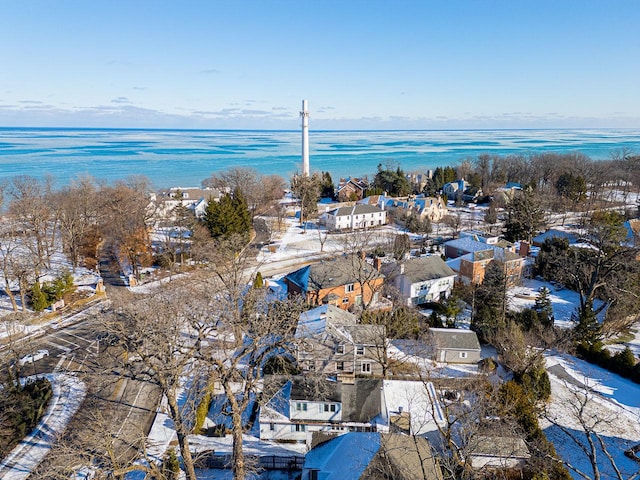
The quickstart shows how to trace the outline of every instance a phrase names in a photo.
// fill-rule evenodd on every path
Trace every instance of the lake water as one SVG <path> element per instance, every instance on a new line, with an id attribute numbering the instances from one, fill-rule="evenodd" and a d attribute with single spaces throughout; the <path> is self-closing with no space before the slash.
<path id="1" fill-rule="evenodd" d="M 52 176 L 57 186 L 65 185 L 76 176 L 86 174 L 111 182 L 136 174 L 148 176 L 156 188 L 197 186 L 214 172 L 234 166 L 252 167 L 264 174 L 278 174 L 287 178 L 300 169 L 301 135 L 300 131 L 156 130 L 21 128 L 0 128 L 0 182 L 17 175 Z M 466 158 L 474 158 L 483 153 L 507 155 L 546 152 L 580 152 L 594 159 L 608 159 L 616 151 L 626 148 L 636 154 L 640 154 L 640 130 L 618 129 L 570 129 L 564 130 L 475 130 L 453 131 L 310 131 L 310 162 L 312 171 L 329 171 L 336 182 L 340 176 L 374 174 L 378 164 L 391 161 L 399 163 L 405 171 L 424 170 L 443 165 L 453 165 Z"/>

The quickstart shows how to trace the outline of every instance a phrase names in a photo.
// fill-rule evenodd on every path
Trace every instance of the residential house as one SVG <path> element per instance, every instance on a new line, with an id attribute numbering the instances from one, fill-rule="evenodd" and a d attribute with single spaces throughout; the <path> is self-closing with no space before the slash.
<path id="1" fill-rule="evenodd" d="M 434 353 L 434 360 L 439 362 L 454 363 L 475 364 L 480 361 L 481 348 L 476 334 L 474 331 L 463 329 L 435 328 L 430 328 L 429 333 L 433 345 Z"/>
<path id="2" fill-rule="evenodd" d="M 338 187 L 337 198 L 339 202 L 360 201 L 364 196 L 365 191 L 369 188 L 369 183 L 367 179 L 363 178 L 356 178 L 349 177 L 345 178 L 341 178 Z"/>
<path id="3" fill-rule="evenodd" d="M 428 441 L 424 438 L 397 434 L 373 433 L 347 433 L 330 439 L 318 444 L 306 454 L 301 480 L 357 480 L 361 479 L 384 480 L 391 478 L 398 480 L 442 480 L 443 476 Z"/>
<path id="4" fill-rule="evenodd" d="M 159 192 L 154 197 L 157 203 L 157 213 L 163 216 L 170 214 L 177 206 L 181 205 L 192 211 L 197 218 L 203 218 L 206 212 L 206 207 L 209 201 L 218 201 L 224 193 L 217 189 L 204 189 L 193 187 L 184 188 L 178 187 L 173 187 Z"/>
<path id="5" fill-rule="evenodd" d="M 498 235 L 493 235 L 489 233 L 478 230 L 464 230 L 459 233 L 459 238 L 470 238 L 475 241 L 491 245 L 497 245 L 500 239 Z"/>
<path id="6" fill-rule="evenodd" d="M 400 218 L 403 214 L 408 215 L 414 214 L 422 219 L 427 218 L 433 222 L 439 222 L 448 212 L 447 206 L 442 197 L 426 197 L 422 195 L 413 196 L 393 198 L 385 197 L 378 200 L 379 204 L 384 206 L 384 208 L 390 211 L 396 212 L 396 218 Z"/>
<path id="7" fill-rule="evenodd" d="M 388 263 L 384 265 L 383 270 L 387 278 L 398 290 L 407 306 L 413 306 L 431 302 L 436 302 L 449 297 L 452 291 L 457 274 L 437 255 L 430 256 Z"/>
<path id="8" fill-rule="evenodd" d="M 272 388 L 274 393 L 260 410 L 258 416 L 260 427 L 260 440 L 267 440 L 309 442 L 312 432 L 335 432 L 342 433 L 351 431 L 370 432 L 377 432 L 381 409 L 381 395 L 382 379 L 356 379 L 351 383 L 338 382 L 306 376 L 282 377 L 270 376 L 265 378 L 265 384 Z"/>
<path id="9" fill-rule="evenodd" d="M 490 262 L 496 260 L 503 263 L 508 285 L 515 285 L 521 279 L 527 260 L 514 252 L 516 245 L 499 240 L 494 243 L 486 243 L 482 241 L 477 241 L 473 236 L 461 236 L 461 238 L 445 242 L 445 256 L 449 259 L 446 264 L 456 272 L 460 281 L 466 284 L 481 284 L 484 279 L 486 268 Z"/>
<path id="10" fill-rule="evenodd" d="M 468 188 L 469 184 L 463 179 L 459 179 L 452 182 L 449 182 L 443 185 L 442 190 L 443 194 L 448 195 L 446 196 L 450 199 L 456 198 L 457 192 L 461 193 Z"/>
<path id="11" fill-rule="evenodd" d="M 386 211 L 374 205 L 370 205 L 356 204 L 356 205 L 340 207 L 327 211 L 324 217 L 324 222 L 329 230 L 358 230 L 371 228 L 386 224 Z"/>
<path id="12" fill-rule="evenodd" d="M 535 247 L 540 247 L 544 244 L 547 239 L 566 239 L 570 245 L 576 244 L 578 241 L 578 236 L 574 233 L 562 230 L 556 229 L 548 229 L 548 230 L 532 238 L 532 242 Z"/>
<path id="13" fill-rule="evenodd" d="M 346 310 L 355 307 L 365 307 L 371 309 L 387 309 L 392 308 L 390 302 L 382 296 L 381 292 L 384 282 L 384 276 L 379 270 L 357 255 L 346 255 L 330 260 L 326 260 L 304 267 L 286 275 L 284 279 L 289 295 L 301 294 L 310 305 L 332 304 Z"/>
<path id="14" fill-rule="evenodd" d="M 404 433 L 408 435 L 418 435 L 428 437 L 435 441 L 438 437 L 439 429 L 445 426 L 447 422 L 443 408 L 438 400 L 440 396 L 436 393 L 433 383 L 420 380 L 383 380 L 383 401 L 382 417 L 383 421 L 388 427 L 388 431 L 392 433 Z"/>
<path id="15" fill-rule="evenodd" d="M 301 314 L 295 336 L 299 341 L 296 350 L 296 359 L 299 367 L 304 371 L 314 371 L 343 378 L 358 376 L 381 376 L 386 346 L 385 326 L 358 324 L 356 316 L 333 305 L 322 305 Z"/>

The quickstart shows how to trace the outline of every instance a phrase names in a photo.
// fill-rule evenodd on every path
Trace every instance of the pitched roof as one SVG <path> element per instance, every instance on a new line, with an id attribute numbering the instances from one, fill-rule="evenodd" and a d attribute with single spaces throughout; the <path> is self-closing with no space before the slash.
<path id="1" fill-rule="evenodd" d="M 449 267 L 439 255 L 433 255 L 431 256 L 423 257 L 409 260 L 404 263 L 404 275 L 412 284 L 434 279 L 449 277 L 457 274 Z"/>
<path id="2" fill-rule="evenodd" d="M 318 478 L 325 480 L 357 480 L 361 478 L 365 470 L 379 450 L 380 446 L 380 434 L 371 432 L 350 432 L 339 436 L 319 445 L 308 452 L 305 458 L 304 468 L 322 472 Z"/>
<path id="3" fill-rule="evenodd" d="M 492 245 L 482 242 L 474 240 L 472 237 L 464 237 L 457 239 L 448 241 L 444 243 L 445 246 L 462 250 L 468 252 L 468 253 L 473 252 L 488 250 L 493 249 Z"/>
<path id="4" fill-rule="evenodd" d="M 538 235 L 532 238 L 532 243 L 543 244 L 547 239 L 554 238 L 560 238 L 558 239 L 566 238 L 570 244 L 576 243 L 578 239 L 577 235 L 566 231 L 554 229 L 550 229 L 545 232 Z"/>
<path id="5" fill-rule="evenodd" d="M 315 335 L 320 335 L 325 332 L 328 323 L 335 326 L 342 325 L 356 325 L 357 321 L 357 317 L 353 314 L 347 311 L 330 304 L 325 304 L 312 309 L 305 312 L 301 313 L 295 335 L 299 338 Z"/>
<path id="6" fill-rule="evenodd" d="M 434 328 L 430 328 L 429 330 L 434 340 L 435 345 L 439 348 L 446 349 L 475 350 L 480 350 L 480 345 L 476 333 L 470 330 L 462 329 Z"/>
<path id="7" fill-rule="evenodd" d="M 356 255 L 346 255 L 330 260 L 324 260 L 318 263 L 304 267 L 289 274 L 285 278 L 297 285 L 305 292 L 314 291 L 355 283 L 359 283 L 359 280 L 370 280 L 385 277 L 372 266 Z"/>
<path id="8" fill-rule="evenodd" d="M 367 423 L 380 414 L 382 406 L 381 395 L 382 379 L 356 378 L 353 384 L 341 383 L 342 420 L 345 422 L 352 422 Z"/>
<path id="9" fill-rule="evenodd" d="M 357 205 L 341 207 L 331 210 L 327 212 L 328 215 L 337 216 L 346 216 L 357 215 L 383 212 L 380 208 L 375 205 L 363 204 L 355 204 Z"/>
<path id="10" fill-rule="evenodd" d="M 385 329 L 384 325 L 356 324 L 358 325 L 346 325 L 341 327 L 340 330 L 345 333 L 348 338 L 355 344 L 362 345 L 378 345 L 385 340 Z"/>
<path id="11" fill-rule="evenodd" d="M 396 478 L 404 480 L 442 480 L 442 474 L 434 459 L 429 443 L 425 438 L 394 434 L 385 434 L 369 432 L 349 432 L 320 444 L 306 454 L 304 466 L 304 470 L 318 470 L 320 480 L 358 480 L 362 478 L 378 479 L 387 478 L 388 467 L 391 466 Z"/>

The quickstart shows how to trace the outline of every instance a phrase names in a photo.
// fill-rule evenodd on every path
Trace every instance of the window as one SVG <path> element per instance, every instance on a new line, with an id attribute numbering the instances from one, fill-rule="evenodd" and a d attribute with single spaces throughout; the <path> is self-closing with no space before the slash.
<path id="1" fill-rule="evenodd" d="M 352 283 L 350 284 L 346 284 L 345 287 L 345 293 L 350 293 L 354 291 L 354 284 Z"/>
<path id="2" fill-rule="evenodd" d="M 364 355 L 365 353 L 365 347 L 361 345 L 358 345 L 356 348 L 356 354 L 359 355 Z"/>
<path id="3" fill-rule="evenodd" d="M 345 352 L 345 346 L 343 345 L 338 345 L 336 349 L 336 353 L 339 354 L 344 354 Z"/>
<path id="4" fill-rule="evenodd" d="M 459 356 L 461 357 L 459 358 L 467 358 L 467 352 L 460 352 Z"/>
<path id="5" fill-rule="evenodd" d="M 367 374 L 371 373 L 371 363 L 367 362 L 365 362 L 361 364 L 361 372 Z"/>
<path id="6" fill-rule="evenodd" d="M 291 426 L 292 430 L 292 432 L 305 432 L 306 430 L 306 425 L 298 424 L 296 424 Z"/>
<path id="7" fill-rule="evenodd" d="M 349 302 L 349 298 L 345 297 L 344 297 L 342 301 L 343 304 L 348 304 Z"/>
<path id="8" fill-rule="evenodd" d="M 343 371 L 344 369 L 344 362 L 340 361 L 341 362 L 336 362 L 336 370 L 339 371 Z"/>
<path id="9" fill-rule="evenodd" d="M 336 412 L 337 408 L 337 405 L 335 404 L 324 404 L 324 412 Z"/>
<path id="10" fill-rule="evenodd" d="M 296 411 L 307 411 L 307 403 L 303 403 L 300 402 L 296 403 Z"/>
<path id="11" fill-rule="evenodd" d="M 362 295 L 357 295 L 355 299 L 355 304 L 359 306 L 363 305 L 362 304 Z"/>
<path id="12" fill-rule="evenodd" d="M 310 470 L 309 475 L 309 480 L 318 480 L 319 478 L 318 473 L 319 475 L 319 470 Z"/>
<path id="13" fill-rule="evenodd" d="M 270 431 L 273 431 L 271 432 L 275 431 L 275 425 L 274 423 L 270 423 L 269 427 Z"/>

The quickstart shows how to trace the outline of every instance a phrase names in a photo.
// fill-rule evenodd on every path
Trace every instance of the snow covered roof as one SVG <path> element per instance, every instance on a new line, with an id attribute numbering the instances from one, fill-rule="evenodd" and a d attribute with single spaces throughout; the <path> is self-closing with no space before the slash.
<path id="1" fill-rule="evenodd" d="M 387 419 L 405 413 L 409 413 L 410 433 L 416 435 L 422 435 L 438 429 L 437 423 L 444 423 L 444 416 L 441 408 L 437 401 L 437 397 L 432 383 L 425 383 L 421 381 L 384 380 L 383 386 L 385 405 L 385 412 Z"/>
<path id="2" fill-rule="evenodd" d="M 304 469 L 315 470 L 322 472 L 317 479 L 328 480 L 357 480 L 361 478 L 369 464 L 380 449 L 380 434 L 371 432 L 349 432 L 321 444 L 308 452 L 305 458 Z"/>
<path id="3" fill-rule="evenodd" d="M 562 230 L 554 229 L 550 229 L 545 232 L 538 235 L 532 238 L 532 243 L 538 245 L 542 245 L 547 239 L 556 238 L 560 239 L 565 238 L 572 244 L 576 242 L 578 238 L 576 234 Z"/>
<path id="4" fill-rule="evenodd" d="M 493 248 L 492 246 L 486 243 L 474 240 L 472 237 L 464 237 L 457 239 L 448 241 L 443 244 L 447 247 L 458 249 L 468 253 L 489 250 Z"/>
<path id="5" fill-rule="evenodd" d="M 325 304 L 302 313 L 296 330 L 296 337 L 301 338 L 324 333 L 327 327 L 327 321 L 335 326 L 340 325 L 356 325 L 357 321 L 357 317 L 351 313 L 329 304 Z"/>
<path id="6" fill-rule="evenodd" d="M 413 438 L 409 436 L 396 434 L 386 434 L 367 432 L 350 432 L 320 444 L 314 448 L 307 454 L 304 465 L 304 471 L 314 470 L 318 471 L 317 479 L 326 480 L 356 480 L 362 478 L 378 477 L 379 472 L 376 466 L 369 468 L 372 464 L 376 465 L 378 460 L 383 462 L 382 467 L 391 467 L 395 478 L 405 480 L 442 480 L 442 474 L 435 461 L 428 442 L 423 438 Z"/>

